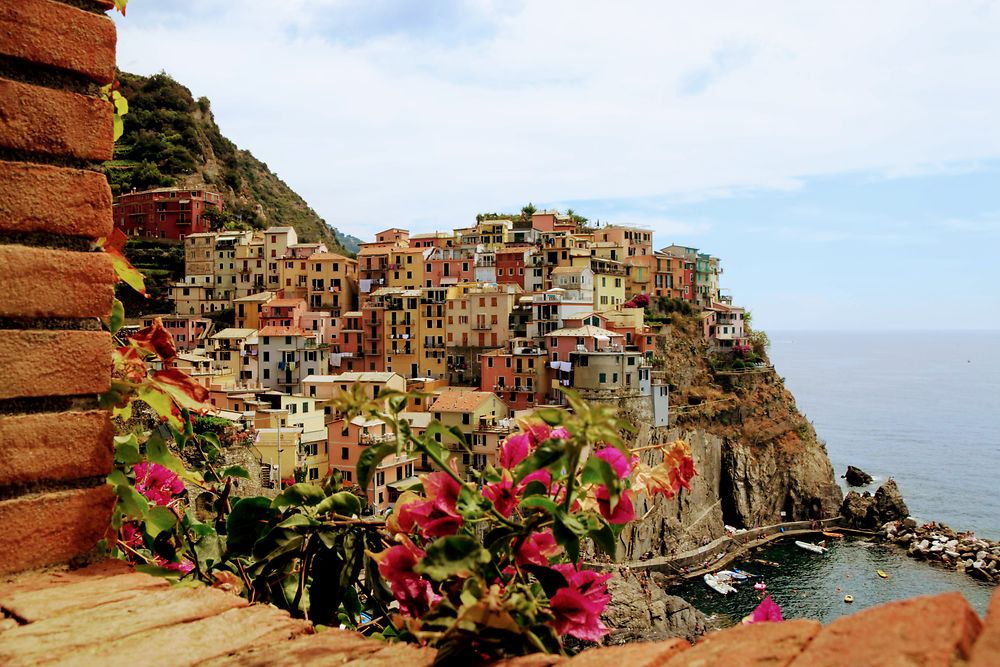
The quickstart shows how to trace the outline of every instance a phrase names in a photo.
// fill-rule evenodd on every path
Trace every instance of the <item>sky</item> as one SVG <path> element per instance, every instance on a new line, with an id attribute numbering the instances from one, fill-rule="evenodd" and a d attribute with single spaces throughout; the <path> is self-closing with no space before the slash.
<path id="1" fill-rule="evenodd" d="M 478 212 L 516 212 L 529 201 L 539 208 L 570 208 L 594 221 L 652 228 L 656 248 L 679 242 L 721 257 L 723 289 L 753 312 L 755 325 L 767 329 L 881 330 L 1000 329 L 1000 75 L 1000 3 L 927 1 L 719 3 L 441 0 L 131 0 L 126 18 L 117 17 L 119 68 L 137 74 L 168 73 L 199 96 L 207 96 L 222 132 L 263 161 L 336 228 L 368 241 L 380 228 L 405 227 L 414 233 L 468 226 Z"/>

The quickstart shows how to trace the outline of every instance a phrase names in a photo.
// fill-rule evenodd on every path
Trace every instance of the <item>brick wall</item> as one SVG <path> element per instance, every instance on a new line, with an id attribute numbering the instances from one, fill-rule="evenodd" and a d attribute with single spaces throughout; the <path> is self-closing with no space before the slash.
<path id="1" fill-rule="evenodd" d="M 0 3 L 0 527 L 0 574 L 71 560 L 91 553 L 108 527 L 112 498 L 103 478 L 111 469 L 113 433 L 107 412 L 97 410 L 96 394 L 109 388 L 111 339 L 99 322 L 111 312 L 114 276 L 108 256 L 94 250 L 94 242 L 112 230 L 111 192 L 99 168 L 112 154 L 112 107 L 99 96 L 99 87 L 112 81 L 115 70 L 116 27 L 104 13 L 113 7 L 110 0 L 6 0 Z"/>

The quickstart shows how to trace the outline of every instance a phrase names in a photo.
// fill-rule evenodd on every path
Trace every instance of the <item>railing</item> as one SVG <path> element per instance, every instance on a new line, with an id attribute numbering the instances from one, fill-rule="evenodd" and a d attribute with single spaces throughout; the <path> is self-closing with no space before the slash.
<path id="1" fill-rule="evenodd" d="M 390 441 L 394 438 L 394 433 L 374 434 L 362 432 L 360 436 L 360 443 L 368 445 L 372 445 Z"/>

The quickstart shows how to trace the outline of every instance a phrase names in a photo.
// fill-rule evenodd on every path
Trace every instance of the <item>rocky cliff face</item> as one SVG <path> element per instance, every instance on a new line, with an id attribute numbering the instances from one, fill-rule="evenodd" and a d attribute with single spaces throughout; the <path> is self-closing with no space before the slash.
<path id="1" fill-rule="evenodd" d="M 618 644 L 640 641 L 653 641 L 677 637 L 681 637 L 693 642 L 711 628 L 705 616 L 682 598 L 666 594 L 657 580 L 661 575 L 638 574 L 624 571 L 616 573 L 607 584 L 612 598 L 601 618 L 611 631 L 605 643 Z"/>
<path id="2" fill-rule="evenodd" d="M 770 368 L 735 373 L 713 370 L 700 337 L 698 318 L 676 315 L 661 335 L 662 375 L 671 384 L 671 427 L 654 428 L 640 406 L 621 404 L 623 411 L 639 429 L 636 446 L 682 438 L 691 443 L 698 475 L 693 481 L 693 489 L 672 500 L 642 501 L 635 507 L 639 519 L 625 529 L 618 558 L 636 559 L 649 552 L 657 555 L 686 550 L 722 533 L 724 523 L 738 528 L 837 515 L 843 500 L 824 446 L 818 439 L 811 424 L 799 413 L 781 378 Z"/>

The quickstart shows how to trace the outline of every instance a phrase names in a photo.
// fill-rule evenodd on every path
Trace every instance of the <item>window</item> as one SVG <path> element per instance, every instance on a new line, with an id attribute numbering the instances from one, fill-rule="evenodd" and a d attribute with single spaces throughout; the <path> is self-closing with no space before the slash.
<path id="1" fill-rule="evenodd" d="M 599 382 L 603 384 L 604 382 L 605 384 L 607 380 L 606 373 L 600 373 L 599 376 Z"/>
<path id="2" fill-rule="evenodd" d="M 263 378 L 265 379 L 269 379 L 270 377 L 269 369 L 265 368 L 263 371 Z"/>
<path id="3" fill-rule="evenodd" d="M 349 456 L 349 448 L 347 447 L 342 447 L 341 456 L 342 460 L 348 460 Z"/>

